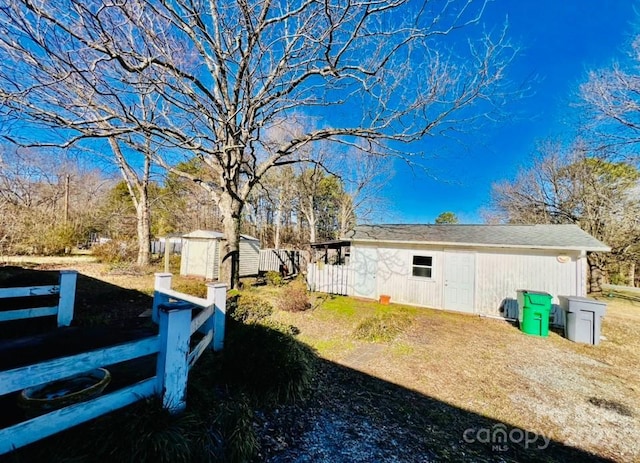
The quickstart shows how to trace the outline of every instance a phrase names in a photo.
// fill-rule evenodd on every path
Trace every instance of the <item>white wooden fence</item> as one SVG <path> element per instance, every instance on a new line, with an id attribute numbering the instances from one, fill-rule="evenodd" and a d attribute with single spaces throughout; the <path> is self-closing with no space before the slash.
<path id="1" fill-rule="evenodd" d="M 223 347 L 226 305 L 226 286 L 222 284 L 208 284 L 207 299 L 194 297 L 171 290 L 171 274 L 156 274 L 153 307 L 153 319 L 159 323 L 159 334 L 133 341 L 0 372 L 0 396 L 30 387 L 62 379 L 97 368 L 131 360 L 157 353 L 156 375 L 129 386 L 95 398 L 47 413 L 0 430 L 0 455 L 8 452 L 153 395 L 161 395 L 163 406 L 173 412 L 182 411 L 186 406 L 186 393 L 188 370 L 208 347 L 217 350 Z M 190 349 L 191 337 L 198 330 L 205 335 L 194 348 Z M 62 293 L 61 298 L 69 296 Z M 194 311 L 199 312 L 192 317 Z"/>
<path id="2" fill-rule="evenodd" d="M 307 267 L 307 283 L 310 290 L 313 291 L 341 295 L 353 295 L 353 273 L 349 265 L 330 265 L 319 263 L 310 263 Z"/>
<path id="3" fill-rule="evenodd" d="M 153 254 L 165 254 L 165 248 L 167 241 L 154 240 L 150 242 L 150 252 Z M 180 255 L 182 250 L 182 241 L 169 241 L 169 248 L 170 254 Z"/>
<path id="4" fill-rule="evenodd" d="M 300 250 L 274 249 L 260 249 L 258 269 L 260 272 L 274 271 L 279 272 L 281 268 L 281 265 L 286 265 L 290 274 L 296 274 L 300 273 L 302 263 Z"/>
<path id="5" fill-rule="evenodd" d="M 22 298 L 36 296 L 42 296 L 59 295 L 58 304 L 54 306 L 0 311 L 0 322 L 22 319 L 57 315 L 57 320 L 58 326 L 69 326 L 73 318 L 73 313 L 77 276 L 77 272 L 72 270 L 62 270 L 60 274 L 58 285 L 6 288 L 0 289 L 0 299 L 11 298 Z"/>

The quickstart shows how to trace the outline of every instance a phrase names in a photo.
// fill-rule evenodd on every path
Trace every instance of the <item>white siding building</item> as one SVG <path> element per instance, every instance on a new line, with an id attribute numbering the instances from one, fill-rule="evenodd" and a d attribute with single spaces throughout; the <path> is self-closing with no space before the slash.
<path id="1" fill-rule="evenodd" d="M 606 252 L 611 249 L 574 225 L 367 225 L 358 227 L 347 237 L 351 242 L 351 261 L 342 270 L 348 273 L 347 294 L 359 297 L 377 299 L 382 295 L 389 295 L 392 302 L 478 314 L 512 316 L 509 312 L 514 305 L 518 289 L 549 292 L 554 298 L 553 303 L 558 303 L 557 295 L 587 296 L 587 272 L 586 253 L 592 251 Z M 315 278 L 327 269 L 313 268 L 309 273 Z"/>
<path id="2" fill-rule="evenodd" d="M 215 280 L 219 278 L 221 261 L 221 241 L 224 241 L 224 235 L 218 231 L 197 230 L 183 236 L 183 246 L 181 256 L 181 262 L 180 275 L 202 276 L 208 280 Z M 239 277 L 254 276 L 258 274 L 258 269 L 260 246 L 258 239 L 247 235 L 241 235 L 239 258 Z"/>

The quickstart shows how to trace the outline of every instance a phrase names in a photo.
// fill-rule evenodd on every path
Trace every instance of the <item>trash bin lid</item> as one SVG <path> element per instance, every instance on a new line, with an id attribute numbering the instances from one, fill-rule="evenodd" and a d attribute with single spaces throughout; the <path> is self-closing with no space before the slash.
<path id="1" fill-rule="evenodd" d="M 539 305 L 550 306 L 550 304 L 552 297 L 549 293 L 544 292 L 540 291 L 522 290 L 518 290 L 519 293 L 521 293 L 527 302 L 532 305 Z"/>
<path id="2" fill-rule="evenodd" d="M 604 316 L 607 303 L 586 297 L 578 296 L 558 296 L 560 302 L 560 306 L 565 310 L 569 312 L 577 312 L 582 310 L 586 310 L 598 313 L 599 315 Z"/>

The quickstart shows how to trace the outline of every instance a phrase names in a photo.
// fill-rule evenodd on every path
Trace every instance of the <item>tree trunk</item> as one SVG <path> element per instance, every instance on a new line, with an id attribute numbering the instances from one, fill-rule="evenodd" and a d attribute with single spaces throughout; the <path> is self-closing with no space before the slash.
<path id="1" fill-rule="evenodd" d="M 307 207 L 303 207 L 302 210 L 308 223 L 309 227 L 309 242 L 312 243 L 316 242 L 317 238 L 317 222 L 314 207 L 314 199 L 313 195 L 309 195 L 307 199 Z"/>
<path id="2" fill-rule="evenodd" d="M 629 275 L 628 282 L 629 286 L 634 287 L 635 285 L 635 266 L 636 266 L 635 262 L 631 262 L 629 268 Z"/>
<path id="3" fill-rule="evenodd" d="M 239 261 L 240 229 L 240 221 L 242 210 L 244 204 L 237 199 L 232 198 L 229 194 L 223 193 L 220 199 L 219 207 L 222 214 L 223 231 L 225 239 L 221 244 L 222 248 L 221 256 L 220 281 L 230 284 L 230 290 L 239 286 Z"/>
<path id="4" fill-rule="evenodd" d="M 589 293 L 596 293 L 601 292 L 601 288 L 603 276 L 602 268 L 596 255 L 590 252 L 587 257 L 588 264 L 589 270 Z"/>
<path id="5" fill-rule="evenodd" d="M 314 214 L 310 214 L 307 218 L 309 225 L 309 239 L 310 243 L 312 243 L 316 242 L 316 228 L 317 226 Z"/>
<path id="6" fill-rule="evenodd" d="M 280 246 L 280 238 L 282 217 L 282 203 L 284 199 L 283 189 L 280 189 L 278 200 L 274 216 L 274 222 L 275 227 L 274 234 L 274 248 L 279 250 Z"/>
<path id="7" fill-rule="evenodd" d="M 150 261 L 150 211 L 146 190 L 141 196 L 136 207 L 137 223 L 138 252 L 137 259 L 137 264 L 141 266 L 148 265 Z"/>

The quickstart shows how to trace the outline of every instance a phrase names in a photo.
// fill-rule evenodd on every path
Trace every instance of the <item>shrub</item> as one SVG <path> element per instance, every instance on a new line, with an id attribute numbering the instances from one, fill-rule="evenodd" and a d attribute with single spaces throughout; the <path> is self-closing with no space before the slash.
<path id="1" fill-rule="evenodd" d="M 281 332 L 288 335 L 292 336 L 296 336 L 300 334 L 300 330 L 296 326 L 289 324 L 284 323 L 276 320 L 266 320 L 261 323 L 261 325 Z"/>
<path id="2" fill-rule="evenodd" d="M 221 453 L 221 444 L 213 441 L 215 434 L 210 432 L 210 426 L 197 411 L 188 411 L 174 416 L 162 408 L 159 400 L 152 399 L 140 402 L 120 411 L 101 417 L 85 426 L 75 428 L 58 435 L 53 439 L 42 441 L 33 446 L 18 450 L 22 461 L 78 461 L 151 461 L 162 463 L 201 461 L 218 461 L 214 453 L 217 449 Z"/>
<path id="3" fill-rule="evenodd" d="M 620 273 L 614 273 L 609 276 L 609 280 L 611 284 L 616 285 L 625 285 L 628 283 L 628 279 L 623 275 Z"/>
<path id="4" fill-rule="evenodd" d="M 232 301 L 229 305 L 227 312 L 231 318 L 242 323 L 256 323 L 269 317 L 273 312 L 273 306 L 267 301 L 257 296 L 249 294 L 242 294 L 235 298 L 235 302 Z"/>
<path id="5" fill-rule="evenodd" d="M 278 286 L 282 285 L 283 281 L 283 277 L 282 276 L 279 272 L 275 271 L 268 271 L 265 276 L 266 280 L 269 285 Z"/>
<path id="6" fill-rule="evenodd" d="M 92 254 L 96 257 L 99 262 L 115 264 L 130 262 L 135 262 L 137 255 L 137 247 L 132 243 L 112 240 L 102 244 L 92 247 Z"/>
<path id="7" fill-rule="evenodd" d="M 104 461 L 145 462 L 190 462 L 253 461 L 259 449 L 259 444 L 253 425 L 254 417 L 249 398 L 243 393 L 229 392 L 219 384 L 221 367 L 219 356 L 207 353 L 201 357 L 189 374 L 187 408 L 184 412 L 174 415 L 162 408 L 159 398 L 148 399 L 96 419 L 86 424 L 61 433 L 16 451 L 15 461 L 46 461 L 69 462 Z"/>
<path id="8" fill-rule="evenodd" d="M 305 282 L 301 280 L 295 280 L 286 286 L 283 290 L 279 298 L 279 305 L 280 309 L 290 312 L 296 312 L 305 311 L 311 308 L 311 304 L 308 295 Z"/>
<path id="9" fill-rule="evenodd" d="M 387 342 L 392 340 L 407 328 L 411 324 L 411 320 L 406 314 L 392 313 L 385 313 L 374 316 L 368 317 L 358 324 L 354 332 L 354 336 L 356 339 L 374 342 Z"/>
<path id="10" fill-rule="evenodd" d="M 172 289 L 183 293 L 202 298 L 206 298 L 208 290 L 205 283 L 202 279 L 186 278 L 176 278 L 172 283 Z"/>
<path id="11" fill-rule="evenodd" d="M 238 324 L 229 330 L 223 354 L 223 376 L 225 381 L 250 394 L 255 400 L 269 404 L 299 400 L 304 397 L 309 390 L 312 382 L 315 355 L 309 348 L 298 342 L 291 335 L 257 324 L 244 325 Z"/>
<path id="12" fill-rule="evenodd" d="M 72 225 L 63 223 L 56 225 L 47 231 L 45 235 L 38 238 L 39 244 L 43 253 L 49 255 L 56 255 L 63 254 L 74 246 L 78 240 L 78 234 Z"/>

